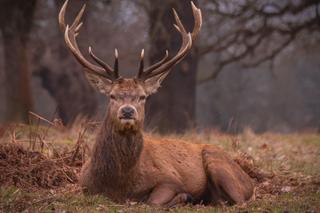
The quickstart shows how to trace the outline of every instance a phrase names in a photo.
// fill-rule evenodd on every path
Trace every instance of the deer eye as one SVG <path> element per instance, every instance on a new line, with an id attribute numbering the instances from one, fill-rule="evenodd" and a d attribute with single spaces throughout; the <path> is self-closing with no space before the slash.
<path id="1" fill-rule="evenodd" d="M 113 95 L 110 95 L 110 99 L 115 100 L 117 98 Z"/>
<path id="2" fill-rule="evenodd" d="M 146 96 L 142 95 L 144 96 L 140 96 L 139 99 L 139 101 L 144 101 L 146 98 Z"/>

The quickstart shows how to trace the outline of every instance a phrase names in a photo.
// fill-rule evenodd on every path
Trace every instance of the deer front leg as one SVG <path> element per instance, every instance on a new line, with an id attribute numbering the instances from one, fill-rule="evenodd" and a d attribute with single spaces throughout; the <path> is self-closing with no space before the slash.
<path id="1" fill-rule="evenodd" d="M 192 203 L 193 201 L 193 199 L 191 195 L 187 193 L 180 193 L 176 195 L 171 201 L 164 205 L 169 208 L 173 207 L 177 207 L 186 205 L 188 203 Z"/>
<path id="2" fill-rule="evenodd" d="M 180 205 L 184 205 L 187 203 L 192 201 L 192 196 L 186 193 L 177 193 L 177 191 L 174 186 L 170 185 L 161 185 L 156 187 L 155 187 L 151 193 L 147 201 L 148 204 L 161 206 L 171 208 L 169 207 L 174 207 Z"/>

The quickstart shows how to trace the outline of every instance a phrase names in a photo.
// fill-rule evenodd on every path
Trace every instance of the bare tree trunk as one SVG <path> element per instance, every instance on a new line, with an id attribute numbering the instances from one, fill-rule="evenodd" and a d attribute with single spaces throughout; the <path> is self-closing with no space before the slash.
<path id="1" fill-rule="evenodd" d="M 30 82 L 30 76 L 28 60 L 28 51 L 27 47 L 28 35 L 31 28 L 36 2 L 36 0 L 20 1 L 14 1 L 4 0 L 0 5 L 0 25 L 3 36 L 4 47 L 5 67 L 4 73 L 5 81 L 6 115 L 6 121 L 28 121 L 28 111 L 32 109 L 32 100 Z"/>
<path id="2" fill-rule="evenodd" d="M 196 85 L 196 73 L 198 60 L 198 56 L 194 46 L 191 52 L 179 65 L 175 66 L 164 82 L 158 93 L 151 97 L 147 106 L 147 121 L 148 127 L 155 129 L 163 133 L 166 132 L 182 132 L 194 125 L 195 117 Z M 169 1 L 153 0 L 151 3 L 151 9 L 149 14 L 151 47 L 150 54 L 150 62 L 153 63 L 163 57 L 166 49 L 168 49 L 171 55 L 175 54 L 179 49 L 181 42 L 179 35 L 173 27 L 174 19 L 172 13 L 172 8 L 176 9 L 188 31 L 191 31 L 193 27 L 193 19 L 190 1 Z"/>

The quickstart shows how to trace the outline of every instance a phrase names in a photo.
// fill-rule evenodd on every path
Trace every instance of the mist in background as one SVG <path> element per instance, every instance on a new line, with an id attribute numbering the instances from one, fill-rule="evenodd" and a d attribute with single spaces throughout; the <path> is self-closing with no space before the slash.
<path id="1" fill-rule="evenodd" d="M 309 130 L 320 131 L 320 1 L 313 0 L 255 1 L 200 0 L 195 2 L 203 12 L 203 25 L 202 30 L 189 56 L 171 71 L 158 93 L 148 99 L 146 128 L 162 132 L 182 132 L 191 128 L 206 129 L 218 129 L 226 132 L 237 133 L 249 127 L 257 132 L 271 131 L 284 133 Z M 78 116 L 101 121 L 108 100 L 90 87 L 84 75 L 81 67 L 66 48 L 57 21 L 58 13 L 63 2 L 59 0 L 17 1 L 1 0 L 0 5 L 0 120 L 2 124 L 10 122 L 28 122 L 28 112 L 32 111 L 48 119 L 61 118 L 64 124 L 72 124 Z M 137 74 L 140 52 L 143 47 L 150 63 L 160 60 L 167 48 L 171 56 L 175 54 L 180 44 L 179 34 L 174 31 L 171 7 L 175 8 L 190 31 L 193 23 L 190 1 L 175 1 L 145 0 L 99 1 L 71 0 L 67 11 L 67 22 L 70 23 L 83 4 L 87 3 L 86 13 L 78 41 L 81 50 L 87 57 L 88 47 L 92 46 L 98 56 L 110 63 L 113 61 L 113 52 L 116 47 L 120 54 L 120 74 L 126 77 L 133 77 Z"/>

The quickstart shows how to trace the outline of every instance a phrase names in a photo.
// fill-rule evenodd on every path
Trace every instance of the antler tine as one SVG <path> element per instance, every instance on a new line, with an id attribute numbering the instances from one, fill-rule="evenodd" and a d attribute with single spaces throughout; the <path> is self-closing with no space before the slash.
<path id="1" fill-rule="evenodd" d="M 59 15 L 58 17 L 60 30 L 63 32 L 65 32 L 66 27 L 65 22 L 65 14 L 67 5 L 69 0 L 66 0 L 62 7 L 61 8 L 60 13 L 59 11 Z"/>
<path id="2" fill-rule="evenodd" d="M 93 60 L 105 69 L 107 74 L 112 78 L 113 76 L 114 78 L 114 73 L 111 67 L 99 58 L 94 54 L 92 49 L 90 45 L 88 49 L 89 53 L 89 54 Z"/>
<path id="3" fill-rule="evenodd" d="M 176 22 L 176 24 L 174 24 L 175 28 L 181 33 L 187 33 L 177 13 L 175 9 L 173 7 L 172 11 L 173 10 L 174 17 Z"/>
<path id="4" fill-rule="evenodd" d="M 88 69 L 91 73 L 94 73 L 100 76 L 104 76 L 105 78 L 105 75 L 103 74 L 105 70 L 92 64 L 85 59 L 80 52 L 77 46 L 72 44 L 74 43 L 75 37 L 69 37 L 69 25 L 67 25 L 66 28 L 64 37 L 65 39 L 66 44 L 69 49 L 81 65 Z"/>
<path id="5" fill-rule="evenodd" d="M 153 66 L 149 67 L 146 71 L 142 72 L 142 74 L 139 73 L 138 77 L 143 80 L 147 80 L 149 78 L 160 75 L 165 76 L 169 72 L 171 67 L 180 62 L 188 53 L 191 48 L 193 42 L 192 42 L 196 37 L 200 30 L 202 23 L 202 19 L 201 10 L 196 7 L 192 1 L 191 3 L 194 19 L 194 28 L 192 32 L 193 33 L 187 33 L 187 32 L 174 8 L 173 10 L 173 14 L 175 19 L 176 24 L 174 24 L 174 26 L 180 34 L 182 38 L 182 43 L 180 48 L 177 54 L 171 59 L 167 61 L 166 59 L 168 54 L 169 53 L 166 53 L 166 57 L 161 61 Z"/>
<path id="6" fill-rule="evenodd" d="M 64 36 L 65 42 L 68 48 L 72 53 L 80 64 L 84 67 L 86 72 L 91 72 L 89 73 L 95 74 L 102 77 L 107 78 L 110 80 L 114 80 L 115 76 L 116 76 L 111 67 L 105 63 L 100 59 L 94 55 L 90 47 L 89 50 L 90 55 L 100 66 L 93 64 L 84 57 L 81 52 L 79 48 L 77 43 L 76 38 L 82 25 L 81 19 L 85 10 L 85 5 L 81 8 L 71 26 L 65 24 L 65 15 L 67 6 L 69 1 L 67 0 L 66 0 L 61 9 L 59 13 L 59 24 L 61 29 L 64 33 Z"/>
<path id="7" fill-rule="evenodd" d="M 140 78 L 138 77 L 142 77 L 144 70 L 144 49 L 142 49 L 140 57 L 140 61 L 139 70 L 137 77 Z"/>
<path id="8" fill-rule="evenodd" d="M 118 51 L 119 50 L 115 49 L 115 55 L 114 70 L 114 75 L 117 80 L 119 77 L 119 70 L 118 59 L 118 54 L 119 56 Z"/>
<path id="9" fill-rule="evenodd" d="M 188 37 L 188 43 L 186 43 L 185 47 L 181 48 L 177 55 L 173 58 L 168 61 L 150 73 L 147 78 L 150 78 L 163 73 L 169 72 L 171 67 L 178 63 L 179 62 L 187 55 L 189 50 L 191 49 L 192 43 L 192 38 L 190 33 L 189 33 L 185 36 Z"/>
<path id="10" fill-rule="evenodd" d="M 137 76 L 137 78 L 142 79 L 145 77 L 154 70 L 159 67 L 167 60 L 169 55 L 168 50 L 166 50 L 165 56 L 158 62 L 152 65 L 145 70 L 141 69 L 141 62 L 140 60 L 140 65 L 139 72 Z M 143 64 L 143 61 L 142 62 Z"/>
<path id="11" fill-rule="evenodd" d="M 80 22 L 86 7 L 86 4 L 84 4 L 81 9 L 78 13 L 74 21 L 70 27 L 69 28 L 70 30 L 74 30 L 77 33 L 80 29 L 81 25 L 82 27 L 82 22 Z M 61 9 L 58 16 L 60 29 L 63 32 L 65 32 L 66 28 L 65 20 L 65 16 L 66 10 L 69 0 L 66 0 Z"/>
<path id="12" fill-rule="evenodd" d="M 76 32 L 77 32 L 76 28 L 77 29 L 79 25 L 82 25 L 81 19 L 84 13 L 86 6 L 86 4 L 84 4 L 74 20 L 74 21 L 71 26 L 70 28 L 73 29 L 74 27 Z"/>
<path id="13" fill-rule="evenodd" d="M 144 69 L 143 75 L 146 76 L 151 73 L 151 72 L 159 67 L 165 62 L 167 61 L 169 54 L 168 50 L 166 50 L 165 56 L 158 62 L 152 65 L 145 70 Z"/>
<path id="14" fill-rule="evenodd" d="M 194 3 L 191 0 L 191 3 L 194 19 L 195 20 L 194 27 L 192 34 L 192 40 L 195 40 L 196 37 L 200 31 L 202 24 L 202 14 L 200 9 L 196 7 Z"/>

